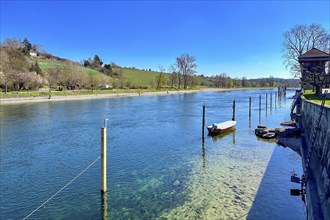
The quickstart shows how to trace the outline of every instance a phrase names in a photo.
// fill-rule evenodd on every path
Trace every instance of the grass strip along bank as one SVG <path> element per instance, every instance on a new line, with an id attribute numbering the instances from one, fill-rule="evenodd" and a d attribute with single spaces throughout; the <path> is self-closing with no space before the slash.
<path id="1" fill-rule="evenodd" d="M 317 103 L 321 103 L 322 101 L 322 97 L 317 96 L 312 90 L 305 90 L 304 93 L 304 97 L 308 100 L 313 101 Z M 326 106 L 327 105 L 330 105 L 330 100 L 328 97 L 325 101 Z"/>

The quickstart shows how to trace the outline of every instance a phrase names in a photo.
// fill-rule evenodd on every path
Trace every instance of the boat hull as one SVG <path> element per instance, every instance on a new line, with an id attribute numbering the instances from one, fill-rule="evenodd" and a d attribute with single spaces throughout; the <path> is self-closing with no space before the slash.
<path id="1" fill-rule="evenodd" d="M 222 123 L 216 124 L 214 124 L 210 126 L 207 126 L 207 127 L 209 134 L 214 135 L 223 133 L 230 130 L 234 128 L 236 124 L 236 121 L 227 121 Z"/>
<path id="2" fill-rule="evenodd" d="M 214 135 L 223 133 L 228 131 L 234 128 L 234 126 L 230 126 L 232 127 L 229 127 L 225 129 L 215 129 L 207 127 L 209 134 Z"/>

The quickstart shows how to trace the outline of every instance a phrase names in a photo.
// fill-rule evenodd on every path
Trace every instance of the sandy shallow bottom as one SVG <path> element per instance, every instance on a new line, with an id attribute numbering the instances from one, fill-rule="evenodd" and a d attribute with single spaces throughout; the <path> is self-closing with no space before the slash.
<path id="1" fill-rule="evenodd" d="M 236 150 L 228 148 L 224 151 L 222 147 L 222 152 L 208 157 L 207 161 L 202 161 L 196 164 L 192 169 L 193 171 L 189 177 L 186 191 L 190 192 L 187 200 L 181 205 L 173 209 L 163 213 L 159 218 L 172 219 L 236 219 L 240 218 L 245 219 L 252 205 L 261 181 L 274 149 L 272 146 L 267 148 L 243 149 Z"/>

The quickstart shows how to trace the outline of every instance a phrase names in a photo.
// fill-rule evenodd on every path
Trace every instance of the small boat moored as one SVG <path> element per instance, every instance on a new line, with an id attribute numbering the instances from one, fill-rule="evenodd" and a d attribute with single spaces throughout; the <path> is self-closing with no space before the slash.
<path id="1" fill-rule="evenodd" d="M 218 134 L 222 133 L 231 129 L 236 125 L 236 121 L 224 121 L 226 122 L 218 123 L 214 123 L 213 125 L 209 126 L 207 126 L 207 127 L 209 134 Z"/>

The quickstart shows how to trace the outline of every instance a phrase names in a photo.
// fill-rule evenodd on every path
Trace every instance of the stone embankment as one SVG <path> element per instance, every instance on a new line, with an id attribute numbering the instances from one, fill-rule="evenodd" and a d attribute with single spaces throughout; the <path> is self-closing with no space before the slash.
<path id="1" fill-rule="evenodd" d="M 306 186 L 306 201 L 308 209 L 308 219 L 330 219 L 330 106 L 324 106 L 324 107 L 320 122 L 320 130 L 315 129 L 317 120 L 320 112 L 320 104 L 307 100 L 302 97 L 302 101 L 300 106 L 298 106 L 297 112 L 301 113 L 301 117 L 299 120 L 299 127 L 302 132 L 301 138 L 302 142 L 301 150 L 303 169 L 306 165 L 308 152 L 312 146 L 313 135 L 315 134 L 316 136 L 313 152 L 310 160 L 310 169 L 307 171 L 310 172 L 310 178 L 308 178 Z"/>

